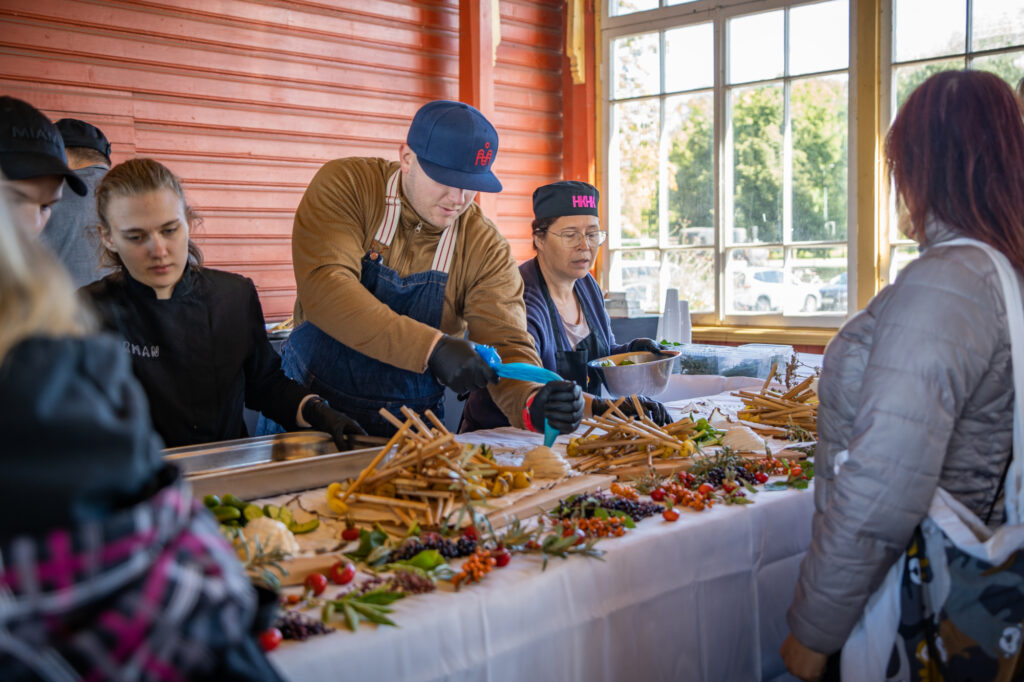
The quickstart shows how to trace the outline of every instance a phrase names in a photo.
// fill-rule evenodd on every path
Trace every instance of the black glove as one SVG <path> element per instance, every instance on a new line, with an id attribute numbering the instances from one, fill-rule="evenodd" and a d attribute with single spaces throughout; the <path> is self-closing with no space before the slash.
<path id="1" fill-rule="evenodd" d="M 584 401 L 580 387 L 572 381 L 551 381 L 544 385 L 536 395 L 529 408 L 529 416 L 535 430 L 543 433 L 545 420 L 561 433 L 570 433 L 578 428 L 584 414 Z"/>
<path id="2" fill-rule="evenodd" d="M 661 403 L 646 396 L 637 394 L 637 399 L 645 415 L 660 427 L 670 423 L 670 417 L 665 406 Z M 592 415 L 603 415 L 614 402 L 609 400 L 594 398 L 592 402 Z M 631 398 L 627 397 L 618 407 L 618 410 L 628 417 L 637 417 L 636 410 Z"/>
<path id="3" fill-rule="evenodd" d="M 448 387 L 458 394 L 483 388 L 489 383 L 498 383 L 498 373 L 482 359 L 475 349 L 475 344 L 466 340 L 444 335 L 438 341 L 428 361 L 428 366 L 439 382 Z"/>
<path id="4" fill-rule="evenodd" d="M 635 352 L 644 351 L 656 353 L 660 355 L 662 351 L 662 348 L 660 344 L 653 340 L 648 338 L 636 338 L 629 343 L 628 350 L 630 352 Z"/>
<path id="5" fill-rule="evenodd" d="M 345 414 L 330 407 L 326 400 L 319 397 L 315 397 L 306 401 L 302 411 L 302 416 L 314 429 L 326 432 L 331 435 L 337 447 L 341 450 L 348 450 L 355 449 L 350 437 L 357 435 L 367 435 L 366 431 L 354 420 Z"/>

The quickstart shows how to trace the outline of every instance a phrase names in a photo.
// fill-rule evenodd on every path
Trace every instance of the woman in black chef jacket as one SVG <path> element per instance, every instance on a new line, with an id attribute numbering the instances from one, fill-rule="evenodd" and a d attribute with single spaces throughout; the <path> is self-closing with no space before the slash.
<path id="1" fill-rule="evenodd" d="M 528 327 L 544 367 L 578 384 L 591 395 L 586 398 L 588 415 L 607 409 L 607 402 L 593 397 L 600 393 L 601 377 L 597 371 L 587 367 L 588 361 L 618 353 L 641 351 L 660 352 L 660 346 L 649 338 L 638 338 L 624 344 L 616 344 L 600 288 L 590 272 L 600 245 L 608 235 L 600 226 L 598 215 L 598 190 L 590 184 L 576 181 L 561 181 L 538 187 L 533 193 L 533 241 L 537 256 L 521 265 Z M 508 425 L 507 421 L 491 400 L 486 390 L 472 392 L 467 401 L 460 430 L 467 431 Z M 662 403 L 638 395 L 643 411 L 658 424 L 666 424 L 669 417 Z M 625 401 L 620 408 L 628 414 L 635 412 L 631 401 Z"/>
<path id="2" fill-rule="evenodd" d="M 154 426 L 169 447 L 244 437 L 248 435 L 243 419 L 243 404 L 282 424 L 288 431 L 311 426 L 331 434 L 339 448 L 349 448 L 348 436 L 366 432 L 354 421 L 283 374 L 279 358 L 267 339 L 261 307 L 252 281 L 241 276 L 203 267 L 201 253 L 188 236 L 198 219 L 186 202 L 179 181 L 168 168 L 151 159 L 132 159 L 112 168 L 96 189 L 99 229 L 106 259 L 116 272 L 83 288 L 98 310 L 104 326 L 120 334 L 132 359 L 133 371 L 147 392 Z"/>

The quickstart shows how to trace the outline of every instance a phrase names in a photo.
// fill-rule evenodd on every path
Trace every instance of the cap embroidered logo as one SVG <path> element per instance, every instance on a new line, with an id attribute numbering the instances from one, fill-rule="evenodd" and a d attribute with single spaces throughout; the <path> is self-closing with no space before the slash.
<path id="1" fill-rule="evenodd" d="M 572 206 L 575 208 L 596 208 L 595 196 L 585 195 L 572 195 Z"/>
<path id="2" fill-rule="evenodd" d="M 490 163 L 493 157 L 493 150 L 490 149 L 490 143 L 485 141 L 484 148 L 477 150 L 474 166 L 480 166 L 487 167 Z"/>

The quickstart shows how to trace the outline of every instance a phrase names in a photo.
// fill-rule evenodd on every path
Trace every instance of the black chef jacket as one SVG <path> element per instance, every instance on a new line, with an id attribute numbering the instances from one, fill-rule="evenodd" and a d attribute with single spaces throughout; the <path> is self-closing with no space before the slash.
<path id="1" fill-rule="evenodd" d="M 153 289 L 133 279 L 125 270 L 108 276 L 81 289 L 93 300 L 105 328 L 120 334 L 131 357 L 134 372 L 146 391 L 154 426 L 169 447 L 244 437 L 248 435 L 243 419 L 243 404 L 266 415 L 288 430 L 297 429 L 296 414 L 300 402 L 309 391 L 282 373 L 280 358 L 267 339 L 262 311 L 253 282 L 245 277 L 221 271 L 189 266 L 168 300 L 158 300 Z"/>

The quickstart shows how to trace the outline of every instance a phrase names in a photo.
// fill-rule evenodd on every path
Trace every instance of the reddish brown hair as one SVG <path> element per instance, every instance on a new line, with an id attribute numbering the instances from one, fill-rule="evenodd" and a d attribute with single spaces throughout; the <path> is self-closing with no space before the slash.
<path id="1" fill-rule="evenodd" d="M 1008 257 L 1016 268 L 1024 267 L 1024 112 L 1012 89 L 998 76 L 982 71 L 964 70 L 941 72 L 930 77 L 913 92 L 900 110 L 887 136 L 885 147 L 889 175 L 910 214 L 913 238 L 925 244 L 924 224 L 931 215 L 956 228 L 965 235 L 990 244 Z"/>

